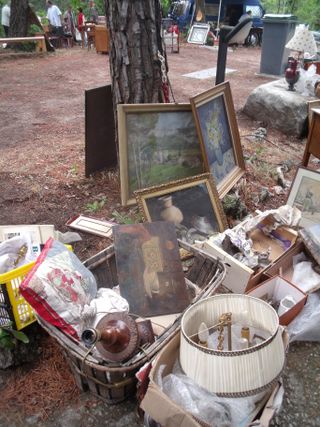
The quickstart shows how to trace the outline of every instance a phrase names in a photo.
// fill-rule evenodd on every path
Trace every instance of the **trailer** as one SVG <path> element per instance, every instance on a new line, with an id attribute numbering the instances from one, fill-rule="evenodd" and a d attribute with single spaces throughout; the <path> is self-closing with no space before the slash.
<path id="1" fill-rule="evenodd" d="M 252 12 L 253 26 L 256 27 L 262 27 L 262 18 L 265 12 L 259 0 L 203 0 L 200 2 L 204 7 L 205 17 L 201 20 L 210 23 L 215 27 L 219 27 L 221 23 L 232 26 L 234 26 L 238 23 L 241 16 L 250 10 Z M 196 19 L 196 12 L 197 0 L 178 0 L 172 2 L 169 12 L 168 17 L 174 20 L 178 25 L 181 30 L 185 29 L 193 23 Z"/>

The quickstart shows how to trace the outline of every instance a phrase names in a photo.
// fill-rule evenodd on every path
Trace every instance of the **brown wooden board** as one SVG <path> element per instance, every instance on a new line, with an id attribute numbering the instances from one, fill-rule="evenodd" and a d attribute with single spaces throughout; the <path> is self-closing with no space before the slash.
<path id="1" fill-rule="evenodd" d="M 85 91 L 85 176 L 87 177 L 94 172 L 106 168 L 111 168 L 117 166 L 117 154 L 115 138 L 115 128 L 111 85 L 101 87 L 92 89 Z"/>

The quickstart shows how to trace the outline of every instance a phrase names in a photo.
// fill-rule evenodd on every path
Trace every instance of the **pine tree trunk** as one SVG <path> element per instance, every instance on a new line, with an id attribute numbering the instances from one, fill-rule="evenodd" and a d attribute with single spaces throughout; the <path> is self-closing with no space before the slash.
<path id="1" fill-rule="evenodd" d="M 163 102 L 162 95 L 162 79 L 160 63 L 158 56 L 158 50 L 164 56 L 161 41 L 161 6 L 159 0 L 105 0 L 107 23 L 110 34 L 110 67 L 112 80 L 114 105 L 121 103 L 154 103 Z"/>
<path id="2" fill-rule="evenodd" d="M 23 37 L 27 36 L 28 26 L 28 16 L 29 14 L 28 10 L 29 6 L 28 4 L 28 0 L 11 0 L 11 11 L 10 18 L 9 37 Z"/>

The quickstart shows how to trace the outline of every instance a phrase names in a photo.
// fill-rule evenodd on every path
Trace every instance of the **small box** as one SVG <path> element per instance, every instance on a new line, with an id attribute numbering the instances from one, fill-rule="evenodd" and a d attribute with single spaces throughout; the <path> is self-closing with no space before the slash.
<path id="1" fill-rule="evenodd" d="M 173 366 L 179 354 L 180 334 L 177 334 L 162 350 L 153 363 L 153 366 L 149 375 L 150 381 L 146 394 L 141 403 L 141 407 L 151 419 L 164 426 L 198 427 L 203 426 L 210 427 L 204 421 L 196 420 L 192 415 L 170 399 L 160 388 L 156 383 L 155 379 L 161 366 L 166 365 L 162 374 L 164 376 L 172 372 Z M 258 403 L 252 418 L 246 426 L 248 427 L 258 425 L 268 426 L 275 412 L 275 407 L 276 397 L 283 395 L 283 387 L 279 381 L 272 390 L 262 401 Z M 258 422 L 263 419 L 263 424 Z"/>
<path id="2" fill-rule="evenodd" d="M 280 276 L 275 276 L 267 280 L 250 290 L 247 294 L 254 297 L 262 299 L 267 301 L 272 299 L 275 303 L 276 302 L 280 303 L 281 300 L 287 296 L 293 297 L 296 302 L 296 304 L 283 314 L 279 318 L 280 324 L 285 326 L 289 324 L 298 314 L 303 308 L 305 304 L 307 299 L 307 295 L 300 289 L 296 286 Z"/>
<path id="3" fill-rule="evenodd" d="M 243 293 L 249 290 L 261 282 L 263 273 L 267 271 L 268 266 L 255 271 L 238 260 L 214 243 L 214 239 L 210 239 L 202 243 L 202 249 L 207 252 L 215 256 L 225 263 L 226 271 L 226 275 L 223 284 L 230 290 L 235 293 Z M 274 232 L 274 236 L 270 237 L 263 232 L 261 228 L 265 225 L 263 220 L 255 229 L 248 233 L 253 242 L 253 249 L 257 250 L 266 251 L 269 247 L 271 251 L 269 258 L 272 263 L 283 258 L 285 252 L 295 244 L 297 237 L 296 231 L 287 227 L 281 226 Z"/>

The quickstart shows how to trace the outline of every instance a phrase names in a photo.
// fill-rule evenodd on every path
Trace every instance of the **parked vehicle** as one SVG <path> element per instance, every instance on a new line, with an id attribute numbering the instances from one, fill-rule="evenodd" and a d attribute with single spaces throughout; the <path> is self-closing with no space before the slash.
<path id="1" fill-rule="evenodd" d="M 221 0 L 220 20 L 219 21 L 232 26 L 236 25 L 242 15 L 250 10 L 252 10 L 253 26 L 262 27 L 262 18 L 265 12 L 259 0 Z M 168 16 L 176 21 L 180 29 L 182 29 L 193 23 L 195 16 L 196 0 L 178 0 L 172 2 Z M 220 0 L 205 0 L 205 18 L 206 22 L 210 22 L 216 24 L 218 20 Z"/>

